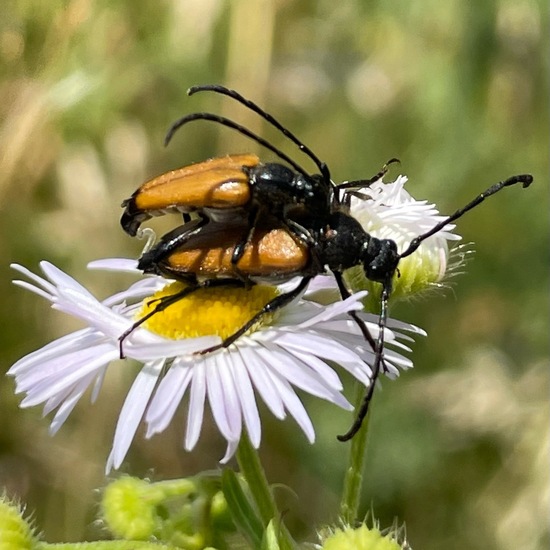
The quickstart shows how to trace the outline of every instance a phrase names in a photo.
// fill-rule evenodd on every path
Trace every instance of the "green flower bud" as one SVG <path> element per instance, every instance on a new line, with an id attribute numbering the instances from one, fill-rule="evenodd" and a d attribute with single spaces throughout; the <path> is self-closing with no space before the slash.
<path id="1" fill-rule="evenodd" d="M 38 542 L 34 535 L 34 531 L 32 526 L 23 516 L 23 512 L 20 506 L 13 503 L 4 495 L 0 500 L 0 549 L 5 550 L 29 550 L 35 548 Z"/>
<path id="2" fill-rule="evenodd" d="M 403 187 L 408 178 L 401 176 L 394 182 L 386 184 L 379 180 L 363 191 L 369 200 L 353 198 L 351 204 L 351 212 L 369 234 L 379 239 L 391 239 L 396 243 L 399 251 L 403 251 L 414 238 L 432 228 L 444 219 L 432 205 L 414 199 Z M 454 226 L 450 225 L 443 230 L 425 240 L 413 254 L 402 259 L 399 263 L 397 272 L 393 280 L 391 300 L 408 298 L 428 289 L 441 286 L 440 282 L 449 269 L 449 240 L 459 240 L 460 236 L 452 233 Z M 346 282 L 354 291 L 363 290 L 370 291 L 365 305 L 368 311 L 378 314 L 382 285 L 365 279 L 363 267 L 349 269 L 345 274 Z"/>
<path id="3" fill-rule="evenodd" d="M 378 528 L 368 528 L 364 523 L 360 527 L 356 528 L 346 527 L 333 531 L 323 542 L 321 546 L 322 550 L 402 550 L 402 546 L 396 540 L 392 532 L 384 536 Z"/>
<path id="4" fill-rule="evenodd" d="M 156 510 L 157 498 L 151 498 L 151 488 L 148 482 L 133 477 L 125 476 L 113 482 L 106 487 L 103 496 L 101 505 L 103 518 L 112 534 L 118 538 L 137 540 L 147 540 L 152 537 L 159 526 Z"/>

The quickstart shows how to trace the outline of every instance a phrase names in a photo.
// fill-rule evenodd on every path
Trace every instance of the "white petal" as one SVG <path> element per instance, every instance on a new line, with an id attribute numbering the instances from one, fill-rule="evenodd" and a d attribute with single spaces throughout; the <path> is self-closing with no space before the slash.
<path id="1" fill-rule="evenodd" d="M 322 308 L 321 312 L 307 321 L 300 324 L 298 328 L 309 328 L 321 322 L 329 320 L 340 315 L 346 314 L 347 312 L 359 310 L 363 307 L 360 301 L 364 297 L 369 293 L 366 291 L 362 291 L 356 293 L 345 300 L 336 302 Z"/>
<path id="2" fill-rule="evenodd" d="M 273 348 L 258 352 L 263 355 L 265 360 L 269 361 L 271 369 L 275 371 L 292 384 L 315 396 L 340 404 L 346 403 L 345 408 L 348 402 L 336 391 L 327 386 L 319 375 L 300 362 L 282 349 Z"/>
<path id="3" fill-rule="evenodd" d="M 193 370 L 193 379 L 191 385 L 189 408 L 187 423 L 187 427 L 184 446 L 187 451 L 192 450 L 196 444 L 200 435 L 203 420 L 206 390 L 206 381 L 205 377 L 206 371 L 206 366 L 203 358 L 195 363 Z"/>
<path id="4" fill-rule="evenodd" d="M 239 401 L 247 431 L 252 444 L 254 448 L 258 448 L 261 440 L 261 423 L 253 388 L 245 364 L 246 350 L 242 350 L 237 349 L 228 351 L 230 362 L 230 371 L 233 377 L 233 382 L 238 390 L 236 394 Z M 256 367 L 252 363 L 251 368 Z"/>
<path id="5" fill-rule="evenodd" d="M 333 291 L 338 291 L 337 283 L 333 275 L 318 275 L 309 283 L 308 288 L 306 295 L 308 295 L 312 292 L 322 291 L 326 290 Z"/>
<path id="6" fill-rule="evenodd" d="M 133 321 L 107 307 L 90 295 L 85 295 L 70 289 L 64 289 L 58 302 L 54 303 L 54 308 L 81 319 L 107 336 L 115 339 L 133 325 Z"/>
<path id="7" fill-rule="evenodd" d="M 165 287 L 167 282 L 165 279 L 158 277 L 141 279 L 126 289 L 109 297 L 102 301 L 103 305 L 110 307 L 130 301 L 141 301 L 152 296 L 156 292 Z M 141 303 L 131 304 L 130 307 L 136 310 L 141 307 Z"/>
<path id="8" fill-rule="evenodd" d="M 93 270 L 100 270 L 113 271 L 123 273 L 129 273 L 143 275 L 142 271 L 137 268 L 138 263 L 137 260 L 122 258 L 108 258 L 106 259 L 102 259 L 89 262 L 87 268 Z"/>
<path id="9" fill-rule="evenodd" d="M 90 329 L 84 329 L 62 337 L 27 355 L 18 361 L 9 369 L 7 375 L 16 376 L 35 368 L 40 368 L 40 365 L 46 361 L 72 351 L 77 351 L 84 348 L 89 337 L 93 334 L 95 340 L 99 337 L 98 333 Z"/>
<path id="10" fill-rule="evenodd" d="M 56 433 L 61 427 L 80 399 L 86 390 L 91 380 L 82 380 L 74 389 L 71 394 L 62 404 L 53 419 L 50 426 L 50 434 L 52 435 Z"/>
<path id="11" fill-rule="evenodd" d="M 303 353 L 300 351 L 293 351 L 292 355 L 300 360 L 304 364 L 317 373 L 326 385 L 334 390 L 339 391 L 343 389 L 342 383 L 335 370 L 329 366 L 326 362 L 321 360 L 315 356 L 307 353 Z"/>
<path id="12" fill-rule="evenodd" d="M 356 361 L 360 359 L 357 354 L 341 345 L 335 341 L 324 338 L 320 335 L 309 332 L 306 337 L 302 333 L 288 332 L 281 332 L 276 341 L 279 346 L 293 351 L 295 350 L 301 352 L 311 353 L 316 356 L 325 359 L 337 362 L 344 361 Z"/>
<path id="13" fill-rule="evenodd" d="M 246 360 L 244 363 L 251 381 L 265 403 L 275 417 L 279 419 L 285 418 L 284 402 L 278 392 L 274 390 L 272 379 L 269 373 L 269 362 L 266 362 L 258 352 L 262 348 L 254 344 L 246 349 Z"/>
<path id="14" fill-rule="evenodd" d="M 209 336 L 197 338 L 175 340 L 167 339 L 151 333 L 143 329 L 136 329 L 124 342 L 123 350 L 126 356 L 142 361 L 152 360 L 161 356 L 167 357 L 188 356 L 212 346 L 219 344 L 223 340 L 216 336 Z"/>
<path id="15" fill-rule="evenodd" d="M 18 280 L 16 279 L 12 281 L 14 285 L 18 286 L 23 289 L 28 290 L 49 301 L 51 301 L 55 298 L 52 295 L 40 288 L 26 281 Z"/>
<path id="16" fill-rule="evenodd" d="M 38 285 L 37 289 L 42 288 L 47 294 L 49 296 L 48 299 L 56 295 L 57 288 L 48 281 L 41 277 L 35 274 L 26 268 L 18 264 L 10 264 L 10 267 L 28 278 L 33 281 Z M 17 281 L 21 283 L 25 281 Z M 32 290 L 34 292 L 38 291 Z"/>
<path id="17" fill-rule="evenodd" d="M 146 437 L 150 438 L 153 434 L 162 432 L 168 425 L 171 421 L 178 407 L 182 400 L 186 390 L 193 377 L 193 364 L 189 362 L 184 362 L 177 358 L 170 367 L 160 383 L 152 399 L 145 418 L 148 425 Z"/>
<path id="18" fill-rule="evenodd" d="M 154 362 L 146 364 L 138 374 L 127 396 L 121 411 L 117 424 L 112 449 L 107 462 L 106 472 L 108 473 L 112 467 L 118 469 L 125 457 L 155 387 L 164 364 L 164 360 L 160 359 Z"/>
<path id="19" fill-rule="evenodd" d="M 91 397 L 91 403 L 95 403 L 97 399 L 105 378 L 105 375 L 107 371 L 107 369 L 105 368 L 97 374 L 93 387 Z"/>
<path id="20" fill-rule="evenodd" d="M 237 450 L 239 442 L 239 440 L 234 441 L 232 440 L 233 441 L 228 441 L 228 446 L 227 444 L 226 452 L 224 456 L 220 461 L 221 464 L 226 464 L 233 456 Z"/>
<path id="21" fill-rule="evenodd" d="M 59 407 L 63 403 L 65 399 L 68 399 L 74 390 L 74 386 L 66 389 L 56 394 L 47 400 L 44 404 L 42 413 L 42 417 L 46 417 L 49 413 Z"/>
<path id="22" fill-rule="evenodd" d="M 315 439 L 315 434 L 313 426 L 305 408 L 296 394 L 288 382 L 274 372 L 271 377 L 277 392 L 281 397 L 288 411 L 294 418 L 305 434 L 310 443 L 313 443 Z"/>
<path id="23" fill-rule="evenodd" d="M 56 286 L 58 291 L 71 289 L 74 292 L 90 298 L 93 298 L 92 294 L 83 286 L 74 279 L 49 262 L 43 260 L 40 264 L 41 269 L 51 282 L 52 281 Z"/>
<path id="24" fill-rule="evenodd" d="M 116 358 L 116 352 L 110 343 L 95 347 L 75 352 L 47 362 L 42 365 L 43 371 L 36 369 L 28 373 L 25 377 L 21 376 L 17 378 L 17 392 L 28 392 L 27 396 L 22 402 L 21 406 L 31 406 L 41 403 L 61 391 L 72 386 L 90 374 L 95 374 Z"/>
<path id="25" fill-rule="evenodd" d="M 385 362 L 393 363 L 397 367 L 404 370 L 409 369 L 413 367 L 413 362 L 409 359 L 401 355 L 391 352 L 391 350 L 384 350 L 384 358 Z"/>
<path id="26" fill-rule="evenodd" d="M 235 395 L 235 391 L 225 358 L 226 353 L 219 353 L 214 357 L 208 356 L 205 358 L 208 401 L 215 421 L 221 433 L 227 441 L 239 439 L 242 419 L 238 400 Z"/>

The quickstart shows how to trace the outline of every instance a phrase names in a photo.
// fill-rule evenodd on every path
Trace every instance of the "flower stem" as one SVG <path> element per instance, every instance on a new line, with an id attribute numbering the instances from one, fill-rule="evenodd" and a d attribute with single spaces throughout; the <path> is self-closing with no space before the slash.
<path id="1" fill-rule="evenodd" d="M 340 513 L 341 517 L 345 523 L 352 525 L 356 522 L 358 515 L 363 477 L 363 473 L 366 456 L 368 426 L 371 412 L 368 413 L 360 429 L 351 441 L 351 445 L 349 459 L 348 468 L 345 475 L 344 484 L 344 489 L 340 509 Z M 362 384 L 357 383 L 355 401 L 357 410 L 363 401 L 365 389 Z"/>
<path id="2" fill-rule="evenodd" d="M 282 521 L 269 485 L 263 469 L 257 452 L 253 447 L 250 441 L 247 432 L 243 431 L 236 454 L 241 472 L 245 478 L 251 494 L 265 527 L 267 527 L 272 520 L 276 522 L 279 528 L 278 537 L 281 550 L 294 550 L 295 544 L 288 530 Z"/>

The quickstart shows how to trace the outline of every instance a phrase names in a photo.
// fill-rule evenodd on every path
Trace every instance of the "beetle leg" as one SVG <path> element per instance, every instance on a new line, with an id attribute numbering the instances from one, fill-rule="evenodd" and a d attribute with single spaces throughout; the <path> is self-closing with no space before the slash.
<path id="1" fill-rule="evenodd" d="M 255 325 L 263 315 L 274 312 L 287 305 L 300 295 L 305 289 L 313 277 L 307 276 L 302 279 L 298 286 L 294 289 L 278 296 L 271 300 L 243 326 L 233 334 L 227 338 L 220 344 L 210 347 L 195 353 L 202 355 L 216 351 L 228 347 Z"/>
<path id="2" fill-rule="evenodd" d="M 381 301 L 381 312 L 379 318 L 379 330 L 378 339 L 375 341 L 367 327 L 364 320 L 362 320 L 354 310 L 347 313 L 355 321 L 365 338 L 375 353 L 375 358 L 372 370 L 371 382 L 355 420 L 352 426 L 348 432 L 342 435 L 337 436 L 338 440 L 344 442 L 350 440 L 358 431 L 361 427 L 362 423 L 368 412 L 368 408 L 373 395 L 375 386 L 381 369 L 385 372 L 388 370 L 384 362 L 384 331 L 386 326 L 388 297 L 391 291 L 391 285 L 387 283 L 383 285 Z M 332 272 L 335 278 L 339 288 L 342 299 L 348 298 L 350 294 L 343 280 L 342 274 L 338 272 Z"/>
<path id="3" fill-rule="evenodd" d="M 195 282 L 195 284 L 184 289 L 172 295 L 153 300 L 158 302 L 155 308 L 132 324 L 119 338 L 119 345 L 120 359 L 124 359 L 125 357 L 123 350 L 123 344 L 125 339 L 137 328 L 157 313 L 162 311 L 172 304 L 178 301 L 193 292 L 198 288 L 198 283 Z"/>
<path id="4" fill-rule="evenodd" d="M 284 222 L 292 236 L 298 239 L 298 244 L 305 244 L 308 248 L 312 264 L 312 266 L 316 273 L 320 274 L 325 272 L 324 265 L 320 259 L 318 251 L 318 243 L 309 230 L 304 227 L 300 224 L 287 218 Z"/>
<path id="5" fill-rule="evenodd" d="M 345 194 L 345 205 L 350 208 L 350 200 L 352 196 L 364 201 L 371 200 L 374 198 L 370 195 L 356 190 L 350 190 L 352 191 L 347 191 Z"/>
<path id="6" fill-rule="evenodd" d="M 356 311 L 351 311 L 347 313 L 356 323 L 361 331 L 365 339 L 369 344 L 374 352 L 376 353 L 377 349 L 377 344 L 367 327 L 364 320 L 359 317 Z M 340 294 L 343 300 L 347 299 L 351 295 L 344 283 L 342 275 L 340 272 L 333 272 L 333 276 L 334 276 L 338 286 Z M 388 371 L 384 364 L 383 357 L 383 350 L 381 350 L 382 358 L 381 360 L 384 371 Z"/>
<path id="7" fill-rule="evenodd" d="M 300 224 L 292 220 L 288 219 L 283 221 L 291 233 L 297 237 L 303 243 L 309 247 L 313 247 L 316 245 L 316 241 L 309 230 L 304 227 Z"/>
<path id="8" fill-rule="evenodd" d="M 400 162 L 398 158 L 393 158 L 385 163 L 381 170 L 375 175 L 367 179 L 349 181 L 336 185 L 337 190 L 345 190 L 342 196 L 339 195 L 339 202 L 348 207 L 350 206 L 350 200 L 352 195 L 365 200 L 369 199 L 370 197 L 360 194 L 356 194 L 354 191 L 358 189 L 368 187 L 383 177 L 388 171 L 391 164 Z M 353 191 L 345 191 L 350 188 Z"/>
<path id="9" fill-rule="evenodd" d="M 201 282 L 193 281 L 189 281 L 190 285 L 175 294 L 152 300 L 158 302 L 152 310 L 132 324 L 130 328 L 125 331 L 119 338 L 119 345 L 120 359 L 124 359 L 123 345 L 124 341 L 131 333 L 154 315 L 163 311 L 171 305 L 190 295 L 192 293 L 203 288 L 209 288 L 219 286 L 231 286 L 240 287 L 245 286 L 243 282 L 237 279 L 208 279 Z"/>
<path id="10" fill-rule="evenodd" d="M 400 163 L 399 159 L 393 158 L 386 162 L 383 166 L 381 170 L 376 174 L 368 179 L 354 180 L 341 183 L 336 185 L 336 189 L 357 189 L 365 187 L 368 187 L 381 178 L 388 172 L 390 165 L 396 163 Z"/>
<path id="11" fill-rule="evenodd" d="M 238 264 L 245 252 L 246 245 L 250 243 L 254 235 L 254 231 L 259 217 L 259 210 L 256 208 L 251 208 L 248 219 L 248 228 L 245 235 L 237 244 L 234 248 L 231 259 L 231 263 L 235 274 L 238 278 L 244 282 L 247 287 L 250 287 L 253 283 L 248 275 L 239 269 Z"/>
<path id="12" fill-rule="evenodd" d="M 360 429 L 364 420 L 367 415 L 370 403 L 372 399 L 375 387 L 383 362 L 384 336 L 384 330 L 386 326 L 388 300 L 391 293 L 391 277 L 383 286 L 381 298 L 381 310 L 379 318 L 379 331 L 375 349 L 375 359 L 372 371 L 371 383 L 356 416 L 355 420 L 349 430 L 345 434 L 337 436 L 337 439 L 342 442 L 348 441 L 354 437 Z"/>
<path id="13" fill-rule="evenodd" d="M 159 274 L 157 264 L 163 259 L 185 243 L 190 239 L 200 233 L 205 225 L 208 223 L 208 218 L 202 213 L 198 219 L 178 227 L 163 236 L 157 244 L 150 250 L 144 253 L 139 260 L 138 267 L 145 273 L 152 273 Z"/>

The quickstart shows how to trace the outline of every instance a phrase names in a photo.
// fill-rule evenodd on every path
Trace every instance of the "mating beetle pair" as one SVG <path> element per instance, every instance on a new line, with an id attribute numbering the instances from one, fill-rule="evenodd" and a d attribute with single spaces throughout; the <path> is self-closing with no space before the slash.
<path id="1" fill-rule="evenodd" d="M 392 282 L 401 259 L 414 253 L 422 242 L 504 187 L 520 183 L 526 188 L 533 181 L 530 175 L 514 176 L 491 187 L 428 231 L 416 237 L 403 252 L 399 253 L 395 241 L 373 237 L 350 215 L 346 206 L 351 192 L 355 189 L 366 187 L 385 173 L 386 167 L 371 179 L 333 184 L 327 166 L 306 146 L 269 114 L 236 92 L 220 86 L 196 86 L 188 92 L 211 91 L 229 96 L 260 115 L 295 144 L 317 165 L 320 174 L 310 175 L 281 151 L 253 132 L 229 119 L 210 113 L 193 113 L 177 121 L 167 133 L 166 144 L 181 126 L 196 120 L 209 120 L 236 130 L 270 150 L 292 168 L 276 163 L 260 163 L 259 158 L 250 154 L 221 157 L 168 172 L 143 184 L 123 205 L 122 227 L 131 235 L 135 235 L 141 223 L 151 217 L 173 210 L 183 213 L 185 223 L 163 236 L 157 244 L 140 258 L 138 266 L 146 273 L 154 273 L 189 283 L 183 291 L 159 300 L 158 304 L 121 336 L 121 343 L 134 329 L 155 314 L 200 288 L 219 286 L 247 286 L 261 282 L 281 282 L 300 275 L 301 281 L 294 289 L 278 296 L 266 304 L 261 311 L 219 345 L 202 351 L 208 353 L 230 345 L 249 330 L 261 316 L 285 306 L 305 290 L 312 278 L 329 270 L 334 276 L 343 299 L 350 295 L 343 279 L 343 271 L 361 265 L 367 278 L 382 285 L 378 338 L 374 340 L 365 324 L 355 312 L 349 312 L 375 353 L 371 383 L 355 422 L 347 433 L 338 437 L 342 442 L 351 439 L 359 429 L 368 409 L 378 374 L 383 367 L 384 329 L 386 325 L 388 300 L 392 290 Z M 189 213 L 195 213 L 199 216 L 190 222 Z"/>

